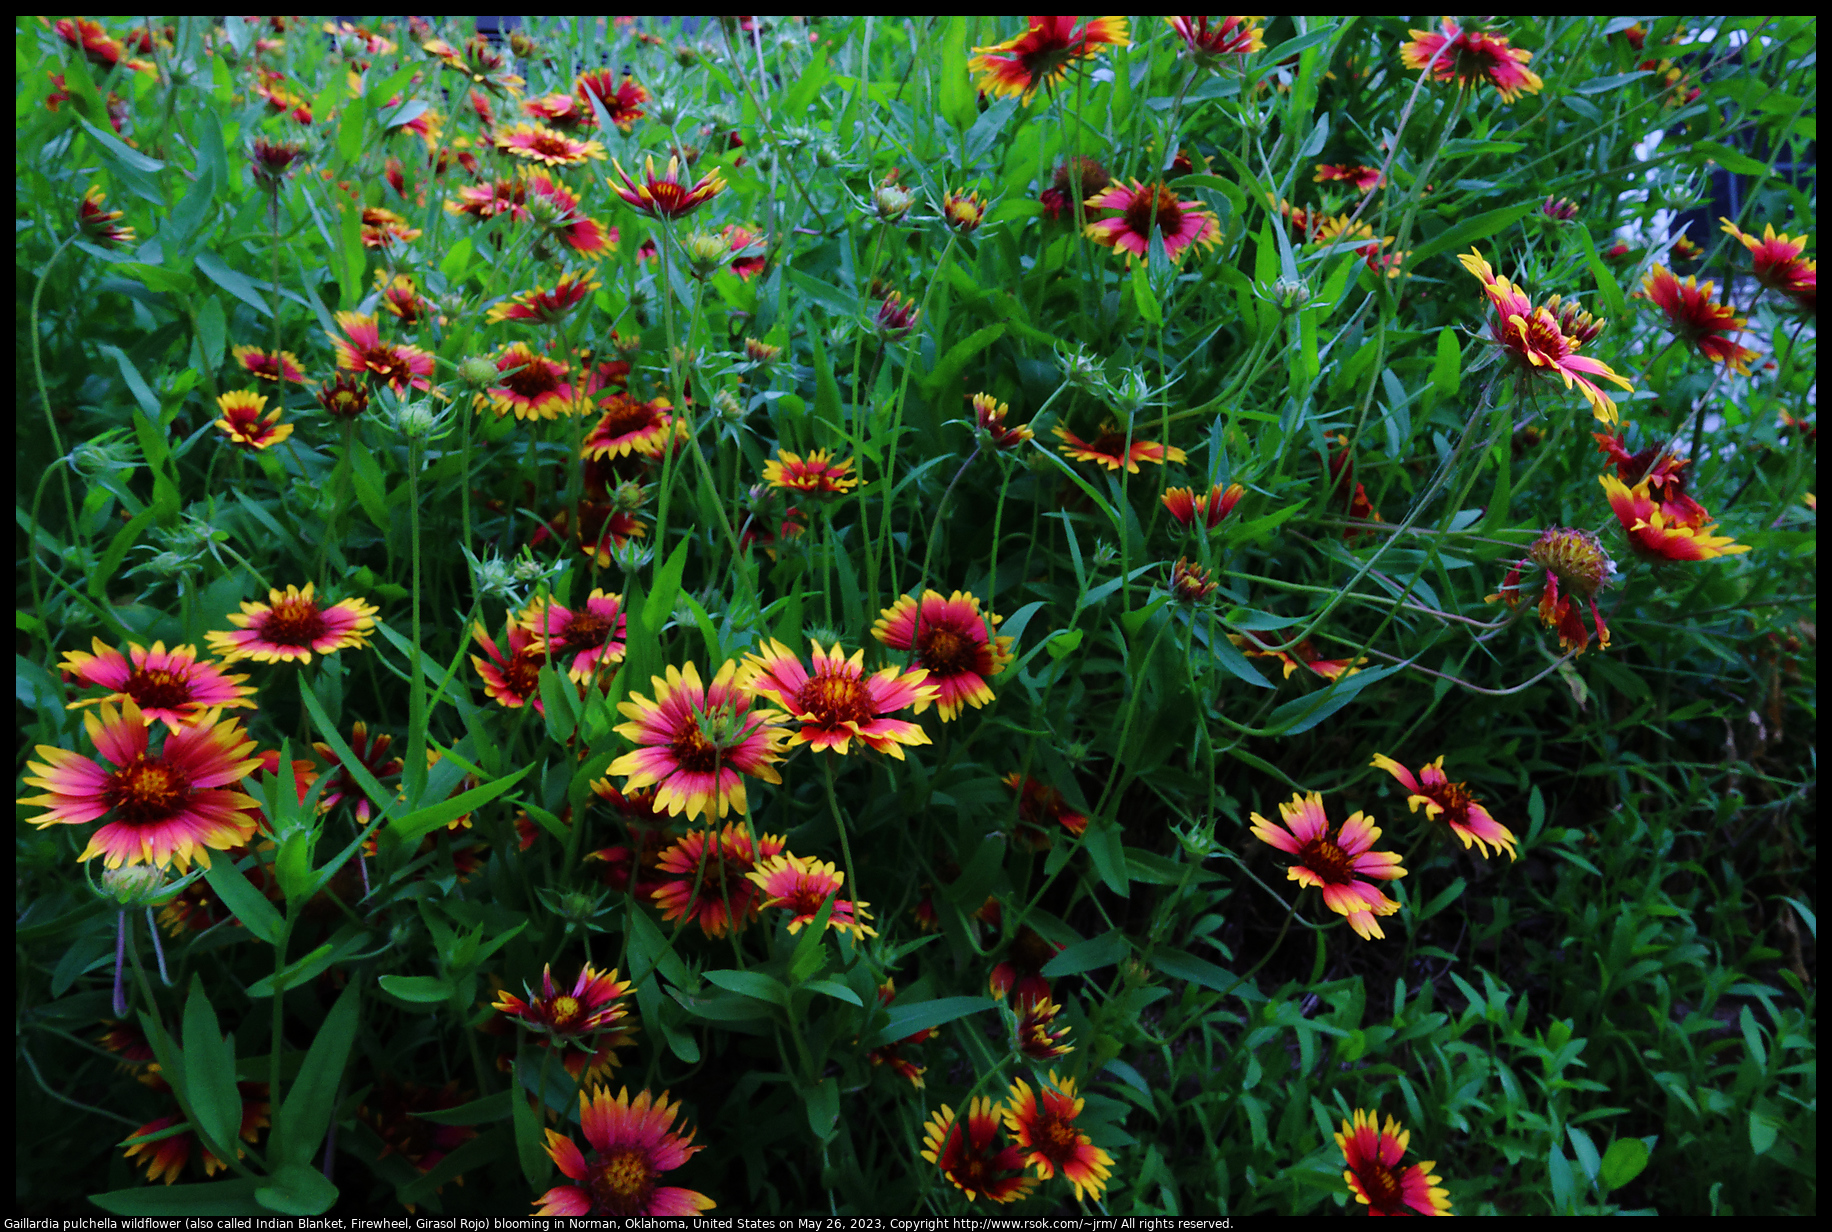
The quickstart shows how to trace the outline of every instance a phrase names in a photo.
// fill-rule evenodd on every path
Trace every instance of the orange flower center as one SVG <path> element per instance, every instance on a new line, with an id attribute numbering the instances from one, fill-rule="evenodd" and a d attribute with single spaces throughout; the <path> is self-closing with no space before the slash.
<path id="1" fill-rule="evenodd" d="M 809 679 L 797 693 L 796 704 L 799 712 L 813 715 L 819 726 L 832 728 L 848 722 L 866 722 L 873 716 L 870 693 L 863 681 L 855 677 L 826 671 Z"/>
<path id="2" fill-rule="evenodd" d="M 502 383 L 514 397 L 527 401 L 532 401 L 554 391 L 559 385 L 557 366 L 535 356 L 516 357 L 521 364 L 520 370 L 505 377 Z"/>
<path id="3" fill-rule="evenodd" d="M 647 1209 L 659 1173 L 653 1166 L 646 1151 L 639 1149 L 628 1149 L 609 1156 L 590 1171 L 590 1187 L 594 1200 L 595 1213 L 619 1215 L 636 1215 L 650 1213 Z"/>
<path id="4" fill-rule="evenodd" d="M 1177 197 L 1162 184 L 1156 184 L 1135 193 L 1131 203 L 1123 213 L 1128 230 L 1148 241 L 1155 223 L 1167 238 L 1177 235 L 1181 227 L 1182 213 Z"/>
<path id="5" fill-rule="evenodd" d="M 313 600 L 300 596 L 284 598 L 275 603 L 256 628 L 262 640 L 272 645 L 310 648 L 326 635 L 327 627 L 324 617 Z"/>
<path id="6" fill-rule="evenodd" d="M 1047 1119 L 1044 1123 L 1038 1136 L 1040 1149 L 1054 1156 L 1067 1154 L 1080 1144 L 1081 1135 L 1071 1124 L 1049 1114 Z"/>
<path id="7" fill-rule="evenodd" d="M 606 414 L 594 435 L 615 439 L 654 426 L 656 420 L 654 414 L 647 405 L 625 395 L 614 395 L 603 403 Z"/>
<path id="8" fill-rule="evenodd" d="M 549 1026 L 561 1032 L 574 1028 L 583 1016 L 583 1007 L 576 997 L 562 993 L 549 1001 L 547 1017 Z"/>
<path id="9" fill-rule="evenodd" d="M 190 796 L 190 785 L 182 773 L 161 760 L 141 754 L 128 764 L 108 776 L 104 789 L 105 802 L 119 811 L 120 820 L 136 824 L 168 820 L 182 808 Z"/>
<path id="10" fill-rule="evenodd" d="M 1354 880 L 1354 871 L 1350 857 L 1339 845 L 1325 838 L 1317 838 L 1307 843 L 1299 854 L 1300 861 L 1328 884 L 1346 884 Z"/>
<path id="11" fill-rule="evenodd" d="M 524 649 L 513 657 L 508 667 L 503 673 L 507 687 L 515 696 L 526 699 L 537 693 L 539 672 L 543 664 L 543 656 Z"/>
<path id="12" fill-rule="evenodd" d="M 122 690 L 132 696 L 143 710 L 158 709 L 176 710 L 192 702 L 193 694 L 188 681 L 180 674 L 162 669 L 139 669 L 132 673 Z"/>
<path id="13" fill-rule="evenodd" d="M 976 657 L 977 645 L 972 639 L 958 630 L 938 625 L 923 628 L 918 638 L 918 659 L 933 675 L 950 676 L 961 674 L 972 669 Z"/>
<path id="14" fill-rule="evenodd" d="M 562 161 L 573 161 L 581 157 L 576 144 L 566 138 L 537 132 L 522 146 L 544 157 L 552 158 Z"/>
<path id="15" fill-rule="evenodd" d="M 1394 1172 L 1377 1160 L 1365 1160 L 1356 1172 L 1356 1176 L 1369 1200 L 1371 1210 L 1388 1214 L 1405 1209 L 1400 1181 Z"/>

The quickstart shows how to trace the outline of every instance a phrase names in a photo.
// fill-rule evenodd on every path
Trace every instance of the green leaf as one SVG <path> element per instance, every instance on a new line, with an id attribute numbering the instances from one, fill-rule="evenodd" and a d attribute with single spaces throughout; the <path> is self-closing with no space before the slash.
<path id="1" fill-rule="evenodd" d="M 1161 947 L 1151 953 L 1151 965 L 1164 974 L 1220 993 L 1237 995 L 1244 1001 L 1266 1001 L 1265 997 L 1250 980 L 1238 978 L 1220 967 L 1175 948 Z"/>
<path id="2" fill-rule="evenodd" d="M 200 1184 L 146 1185 L 89 1196 L 89 1201 L 112 1214 L 128 1216 L 149 1215 L 179 1218 L 189 1216 L 259 1216 L 271 1213 L 255 1199 L 256 1191 L 269 1183 L 265 1178 L 251 1177 Z"/>
<path id="3" fill-rule="evenodd" d="M 1044 977 L 1051 979 L 1087 972 L 1114 965 L 1127 955 L 1129 947 L 1125 934 L 1116 929 L 1090 939 L 1079 942 L 1061 951 L 1045 964 L 1041 972 Z"/>
<path id="4" fill-rule="evenodd" d="M 206 1146 L 220 1158 L 228 1158 L 237 1141 L 242 1123 L 243 1105 L 236 1083 L 234 1053 L 219 1029 L 216 1013 L 203 987 L 201 976 L 194 973 L 184 1008 L 181 1044 L 192 1120 Z"/>
<path id="5" fill-rule="evenodd" d="M 512 1116 L 513 1092 L 502 1091 L 453 1108 L 413 1113 L 415 1119 L 450 1125 L 474 1125 L 503 1119 Z"/>
<path id="6" fill-rule="evenodd" d="M 544 1119 L 542 1112 L 532 1105 L 525 1093 L 539 1078 L 539 1062 L 532 1062 L 536 1073 L 530 1074 L 530 1061 L 524 1058 L 515 1064 L 510 1094 L 512 1101 L 512 1121 L 518 1158 L 524 1176 L 533 1191 L 540 1192 L 548 1180 L 552 1163 L 543 1146 L 542 1123 Z M 545 1092 L 538 1092 L 544 1105 Z"/>
<path id="7" fill-rule="evenodd" d="M 713 970 L 702 973 L 705 979 L 717 987 L 778 1006 L 786 1010 L 789 1006 L 789 989 L 779 980 L 762 972 L 731 970 Z"/>
<path id="8" fill-rule="evenodd" d="M 1466 887 L 1465 879 L 1459 876 L 1415 912 L 1415 919 L 1424 920 L 1438 913 L 1455 901 L 1462 893 Z"/>
<path id="9" fill-rule="evenodd" d="M 1627 315 L 1627 306 L 1622 290 L 1613 273 L 1601 258 L 1587 228 L 1580 226 L 1574 229 L 1585 250 L 1587 266 L 1597 284 L 1607 312 L 1611 318 L 1619 320 Z"/>
<path id="10" fill-rule="evenodd" d="M 157 173 L 165 168 L 165 163 L 147 156 L 127 145 L 112 134 L 97 127 L 81 117 L 77 117 L 78 122 L 88 135 L 117 160 L 130 169 L 148 174 Z"/>
<path id="11" fill-rule="evenodd" d="M 1116 824 L 1092 821 L 1085 832 L 1085 845 L 1097 873 L 1109 888 L 1122 897 L 1129 897 L 1129 875 L 1125 861 L 1121 830 Z"/>
<path id="12" fill-rule="evenodd" d="M 212 859 L 205 871 L 205 878 L 224 904 L 251 933 L 265 943 L 274 944 L 283 926 L 282 918 L 274 905 L 251 884 L 228 855 L 220 855 Z"/>
<path id="13" fill-rule="evenodd" d="M 1632 1181 L 1646 1168 L 1650 1158 L 1649 1144 L 1638 1138 L 1622 1138 L 1612 1142 L 1603 1157 L 1601 1166 L 1600 1187 L 1606 1191 L 1618 1189 Z"/>
<path id="14" fill-rule="evenodd" d="M 833 1136 L 839 1113 L 839 1096 L 837 1080 L 828 1076 L 816 1084 L 802 1089 L 809 1127 L 818 1141 L 824 1142 Z"/>
<path id="15" fill-rule="evenodd" d="M 365 442 L 353 435 L 348 456 L 351 463 L 350 473 L 354 490 L 360 505 L 373 524 L 385 534 L 389 530 L 390 518 L 387 507 L 385 485 L 379 465 Z"/>
<path id="16" fill-rule="evenodd" d="M 450 982 L 439 977 L 421 976 L 381 975 L 378 981 L 383 990 L 402 1000 L 422 1004 L 442 1003 L 452 996 L 454 988 Z"/>
<path id="17" fill-rule="evenodd" d="M 339 1189 L 314 1167 L 302 1162 L 292 1161 L 279 1166 L 268 1183 L 255 1191 L 254 1198 L 262 1207 L 280 1214 L 298 1217 L 319 1216 L 331 1209 L 339 1196 Z"/>
<path id="18" fill-rule="evenodd" d="M 249 986 L 247 992 L 251 998 L 259 999 L 274 995 L 276 990 L 282 991 L 310 980 L 330 965 L 333 960 L 334 946 L 327 942 L 284 968 L 278 973 L 267 975 Z"/>
<path id="19" fill-rule="evenodd" d="M 1748 1115 L 1748 1135 L 1752 1153 L 1757 1156 L 1762 1156 L 1773 1148 L 1778 1139 L 1780 1127 L 1774 1119 L 1758 1111 L 1752 1109 Z"/>
<path id="20" fill-rule="evenodd" d="M 122 349 L 111 344 L 98 343 L 95 348 L 102 353 L 110 355 L 114 358 L 123 380 L 141 410 L 154 425 L 160 422 L 160 403 L 158 398 L 143 378 L 134 363 Z"/>
<path id="21" fill-rule="evenodd" d="M 691 541 L 684 538 L 662 565 L 655 570 L 651 588 L 640 613 L 640 626 L 651 635 L 658 634 L 671 617 Z"/>
<path id="22" fill-rule="evenodd" d="M 403 844 L 412 845 L 426 834 L 502 795 L 536 768 L 531 763 L 508 775 L 440 802 L 412 812 L 389 823 L 388 830 Z"/>
<path id="23" fill-rule="evenodd" d="M 889 1006 L 889 1022 L 863 1045 L 867 1049 L 875 1048 L 907 1038 L 927 1028 L 938 1026 L 972 1014 L 998 1008 L 999 1003 L 987 997 L 972 997 L 960 996 Z"/>
<path id="24" fill-rule="evenodd" d="M 1408 267 L 1416 268 L 1426 260 L 1442 252 L 1451 251 L 1460 253 L 1467 247 L 1516 223 L 1540 206 L 1540 202 L 1536 200 L 1492 210 L 1465 220 L 1414 249 L 1408 261 Z"/>
<path id="25" fill-rule="evenodd" d="M 1765 178 L 1772 173 L 1769 165 L 1721 143 L 1702 139 L 1694 145 L 1692 152 L 1708 158 L 1734 174 Z"/>
<path id="26" fill-rule="evenodd" d="M 1135 263 L 1132 268 L 1130 284 L 1141 317 L 1149 324 L 1160 325 L 1163 319 L 1162 309 L 1157 297 L 1151 287 L 1144 264 Z"/>
<path id="27" fill-rule="evenodd" d="M 1396 665 L 1361 670 L 1352 675 L 1343 676 L 1323 691 L 1282 704 L 1268 717 L 1266 727 L 1269 731 L 1288 736 L 1306 731 L 1316 726 L 1348 704 L 1366 687 L 1400 670 Z"/>
<path id="28" fill-rule="evenodd" d="M 789 266 L 784 266 L 784 275 L 790 284 L 808 298 L 838 316 L 850 320 L 859 316 L 863 310 L 858 296 Z"/>
<path id="29" fill-rule="evenodd" d="M 215 294 L 202 297 L 195 319 L 198 342 L 206 369 L 213 371 L 221 364 L 225 352 L 227 328 L 225 316 L 221 303 Z"/>
<path id="30" fill-rule="evenodd" d="M 458 281 L 468 272 L 474 250 L 472 241 L 468 236 L 459 239 L 440 260 L 439 269 L 449 280 Z"/>
<path id="31" fill-rule="evenodd" d="M 833 978 L 828 978 L 807 983 L 801 986 L 805 990 L 819 993 L 851 1004 L 863 1009 L 864 1004 L 857 994 L 849 987 Z"/>
<path id="32" fill-rule="evenodd" d="M 264 316 L 272 317 L 272 308 L 257 292 L 253 284 L 246 276 L 230 267 L 211 251 L 199 251 L 194 258 L 196 267 L 219 286 Z"/>
<path id="33" fill-rule="evenodd" d="M 1579 94 L 1592 95 L 1614 91 L 1637 80 L 1654 75 L 1649 71 L 1643 70 L 1593 78 L 1573 87 Z"/>
<path id="34" fill-rule="evenodd" d="M 148 508 L 135 516 L 112 537 L 110 544 L 90 574 L 86 585 L 90 595 L 98 601 L 106 600 L 106 587 L 121 564 L 128 550 L 134 545 L 142 531 L 159 516 L 158 508 Z"/>
<path id="35" fill-rule="evenodd" d="M 337 274 L 341 290 L 343 307 L 354 311 L 364 294 L 362 275 L 366 265 L 362 245 L 360 211 L 346 201 L 340 214 Z"/>
<path id="36" fill-rule="evenodd" d="M 950 382 L 959 378 L 967 363 L 1004 334 L 1007 326 L 1004 322 L 995 322 L 973 332 L 955 343 L 939 358 L 930 372 L 922 381 L 924 389 L 932 394 L 944 390 Z"/>

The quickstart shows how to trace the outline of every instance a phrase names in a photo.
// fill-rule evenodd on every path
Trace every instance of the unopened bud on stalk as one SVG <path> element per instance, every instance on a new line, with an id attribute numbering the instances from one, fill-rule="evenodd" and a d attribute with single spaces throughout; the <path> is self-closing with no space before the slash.
<path id="1" fill-rule="evenodd" d="M 111 434 L 106 434 L 93 440 L 81 442 L 72 449 L 70 456 L 72 464 L 84 478 L 94 479 L 117 471 L 132 469 L 139 463 L 138 454 L 133 442 Z"/>
<path id="2" fill-rule="evenodd" d="M 1136 369 L 1128 371 L 1119 382 L 1110 386 L 1107 392 L 1108 401 L 1123 423 L 1128 424 L 1151 402 L 1151 390 L 1142 372 Z"/>
<path id="3" fill-rule="evenodd" d="M 728 424 L 737 425 L 745 419 L 745 408 L 731 392 L 721 389 L 714 396 L 714 405 L 719 415 Z"/>
<path id="4" fill-rule="evenodd" d="M 633 538 L 627 538 L 620 544 L 613 544 L 609 553 L 613 564 L 626 574 L 632 574 L 644 568 L 653 560 L 654 552 L 652 548 Z"/>
<path id="5" fill-rule="evenodd" d="M 498 383 L 500 379 L 499 371 L 495 363 L 486 358 L 475 356 L 462 360 L 458 368 L 458 379 L 467 391 L 479 392 Z"/>
<path id="6" fill-rule="evenodd" d="M 831 142 L 823 140 L 816 144 L 813 153 L 814 160 L 817 166 L 823 168 L 831 168 L 837 165 L 841 159 L 838 151 Z"/>
<path id="7" fill-rule="evenodd" d="M 683 248 L 691 265 L 695 276 L 703 279 L 724 265 L 731 254 L 731 247 L 725 237 L 697 230 L 683 241 Z"/>
<path id="8" fill-rule="evenodd" d="M 1312 294 L 1308 286 L 1301 280 L 1281 278 L 1273 283 L 1272 294 L 1273 301 L 1281 312 L 1289 314 L 1301 309 L 1310 301 Z"/>
<path id="9" fill-rule="evenodd" d="M 632 513 L 643 505 L 646 499 L 646 492 L 642 484 L 633 481 L 623 481 L 610 494 L 610 503 L 615 513 Z"/>
<path id="10" fill-rule="evenodd" d="M 676 100 L 669 98 L 658 101 L 655 106 L 653 112 L 658 121 L 669 128 L 673 128 L 681 119 L 683 114 L 682 109 Z"/>
<path id="11" fill-rule="evenodd" d="M 896 222 L 909 212 L 914 199 L 911 193 L 895 184 L 883 184 L 874 189 L 872 198 L 874 206 L 880 218 L 887 222 Z"/>
<path id="12" fill-rule="evenodd" d="M 401 434 L 409 440 L 421 439 L 430 435 L 439 422 L 439 415 L 435 407 L 427 400 L 419 400 L 401 405 L 396 412 L 396 425 Z"/>
<path id="13" fill-rule="evenodd" d="M 1092 393 L 1101 389 L 1105 382 L 1100 367 L 1095 359 L 1078 348 L 1059 357 L 1065 383 L 1082 392 Z"/>
<path id="14" fill-rule="evenodd" d="M 529 193 L 526 205 L 530 218 L 537 224 L 544 227 L 555 225 L 562 219 L 562 207 L 547 197 L 536 193 Z"/>
<path id="15" fill-rule="evenodd" d="M 165 870 L 158 865 L 134 864 L 104 870 L 101 879 L 101 896 L 113 900 L 124 907 L 150 906 L 169 889 L 166 882 Z"/>
<path id="16" fill-rule="evenodd" d="M 782 348 L 748 336 L 745 341 L 746 358 L 757 364 L 766 365 L 778 359 L 782 352 Z"/>
<path id="17" fill-rule="evenodd" d="M 1110 566 L 1119 560 L 1119 551 L 1113 543 L 1101 539 L 1097 544 L 1093 557 L 1093 562 L 1096 567 L 1103 568 Z"/>
<path id="18" fill-rule="evenodd" d="M 839 643 L 842 639 L 840 632 L 828 626 L 820 624 L 809 624 L 804 631 L 810 641 L 824 645 Z"/>

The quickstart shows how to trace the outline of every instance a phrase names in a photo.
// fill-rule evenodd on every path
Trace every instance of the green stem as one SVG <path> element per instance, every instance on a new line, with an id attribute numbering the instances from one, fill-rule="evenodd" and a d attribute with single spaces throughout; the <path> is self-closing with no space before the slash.
<path id="1" fill-rule="evenodd" d="M 63 252 L 78 236 L 73 234 L 58 245 L 40 273 L 31 299 L 29 328 L 33 368 L 39 396 L 56 458 L 61 459 L 65 451 L 50 402 L 42 365 L 39 320 L 42 293 L 52 267 Z M 67 516 L 67 531 L 73 544 L 81 534 L 67 472 L 59 472 Z M 35 518 L 30 533 L 36 541 L 37 524 Z"/>

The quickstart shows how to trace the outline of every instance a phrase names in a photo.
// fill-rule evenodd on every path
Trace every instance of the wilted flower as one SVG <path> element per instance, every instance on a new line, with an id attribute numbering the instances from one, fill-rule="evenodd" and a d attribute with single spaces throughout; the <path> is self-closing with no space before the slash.
<path id="1" fill-rule="evenodd" d="M 1526 558 L 1513 565 L 1498 593 L 1487 598 L 1489 602 L 1500 600 L 1515 608 L 1523 598 L 1521 576 L 1527 566 L 1542 572 L 1544 580 L 1537 611 L 1543 625 L 1557 630 L 1562 647 L 1581 654 L 1588 646 L 1590 635 L 1578 609 L 1578 602 L 1588 603 L 1600 648 L 1608 647 L 1610 634 L 1596 606 L 1594 595 L 1609 582 L 1615 567 L 1593 534 L 1581 529 L 1549 527 L 1530 545 Z"/>

